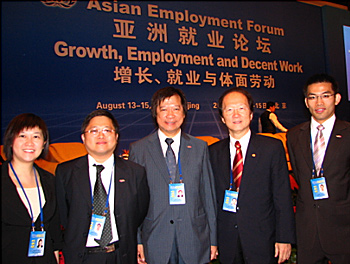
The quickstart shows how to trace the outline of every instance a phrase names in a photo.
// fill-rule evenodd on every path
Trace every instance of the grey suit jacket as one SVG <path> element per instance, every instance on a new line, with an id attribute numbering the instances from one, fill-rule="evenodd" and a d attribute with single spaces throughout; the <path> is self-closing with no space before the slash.
<path id="1" fill-rule="evenodd" d="M 296 209 L 297 245 L 301 248 L 305 248 L 309 249 L 313 244 L 317 233 L 322 247 L 327 254 L 348 254 L 350 246 L 350 123 L 336 119 L 328 144 L 323 164 L 324 172 L 324 176 L 326 180 L 329 198 L 315 201 L 313 198 L 310 182 L 313 167 L 310 143 L 310 120 L 291 129 L 287 134 L 287 144 L 293 170 L 295 174 L 297 182 L 299 186 Z"/>
<path id="2" fill-rule="evenodd" d="M 148 213 L 144 221 L 141 232 L 141 238 L 144 246 L 147 263 L 152 264 L 167 263 L 171 254 L 172 246 L 176 236 L 179 252 L 186 263 L 193 263 L 200 264 L 210 262 L 210 245 L 216 245 L 216 215 L 215 192 L 212 170 L 209 160 L 208 149 L 206 142 L 184 133 L 181 134 L 180 153 L 180 157 L 183 181 L 185 185 L 186 205 L 169 205 L 168 191 L 169 179 L 168 171 L 165 159 L 163 155 L 157 132 L 156 132 L 130 145 L 130 154 L 129 159 L 138 163 L 146 168 L 148 182 L 150 190 L 150 203 Z M 180 181 L 177 173 L 176 182 Z"/>

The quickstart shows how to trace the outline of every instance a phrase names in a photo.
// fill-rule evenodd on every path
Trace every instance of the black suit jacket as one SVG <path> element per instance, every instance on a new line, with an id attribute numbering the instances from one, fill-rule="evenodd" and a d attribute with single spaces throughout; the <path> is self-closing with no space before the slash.
<path id="1" fill-rule="evenodd" d="M 27 257 L 28 253 L 29 240 L 31 229 L 31 218 L 26 207 L 19 196 L 15 185 L 9 176 L 8 170 L 9 165 L 7 160 L 1 167 L 1 188 L 2 204 L 1 208 L 2 212 L 1 216 L 2 254 L 2 263 L 32 263 L 33 257 Z M 36 257 L 34 263 L 41 263 L 45 264 L 52 263 L 57 263 L 53 252 L 62 248 L 62 236 L 60 228 L 60 223 L 58 211 L 54 184 L 55 180 L 53 175 L 34 164 L 40 176 L 40 180 L 46 200 L 43 210 L 44 222 L 44 230 L 46 231 L 45 248 L 45 253 L 43 257 Z M 36 231 L 40 231 L 40 214 L 35 222 Z"/>
<path id="2" fill-rule="evenodd" d="M 209 147 L 210 156 L 216 185 L 218 216 L 217 224 L 218 228 L 218 242 L 219 258 L 222 263 L 233 263 L 237 247 L 237 239 L 239 235 L 245 257 L 248 263 L 272 263 L 276 262 L 274 255 L 274 245 L 276 242 L 285 243 L 295 243 L 295 237 L 294 213 L 292 208 L 291 191 L 284 148 L 281 141 L 273 138 L 257 135 L 252 132 L 244 162 L 244 166 L 237 206 L 237 213 L 227 212 L 222 209 L 224 200 L 225 190 L 229 189 L 230 183 L 230 163 L 229 138 L 227 138 L 215 143 Z"/>
<path id="3" fill-rule="evenodd" d="M 296 209 L 297 239 L 298 247 L 305 248 L 309 248 L 313 245 L 316 234 L 318 232 L 321 245 L 325 252 L 329 254 L 349 254 L 350 244 L 350 123 L 336 119 L 327 147 L 323 165 L 329 197 L 330 198 L 314 201 L 311 188 L 310 181 L 312 174 L 312 156 L 310 144 L 310 122 L 306 122 L 291 129 L 287 134 L 287 142 L 289 154 L 294 174 L 299 185 Z"/>
<path id="4" fill-rule="evenodd" d="M 86 252 L 86 244 L 92 213 L 91 191 L 88 167 L 88 155 L 63 163 L 57 166 L 56 173 L 56 183 L 58 203 L 61 217 L 61 221 L 64 228 L 64 245 L 63 252 L 66 264 L 75 264 L 82 263 L 83 257 Z M 115 206 L 114 210 L 119 238 L 121 260 L 123 264 L 128 264 L 137 263 L 137 231 L 138 227 L 142 222 L 148 210 L 149 196 L 149 190 L 146 176 L 144 168 L 136 163 L 115 157 Z"/>

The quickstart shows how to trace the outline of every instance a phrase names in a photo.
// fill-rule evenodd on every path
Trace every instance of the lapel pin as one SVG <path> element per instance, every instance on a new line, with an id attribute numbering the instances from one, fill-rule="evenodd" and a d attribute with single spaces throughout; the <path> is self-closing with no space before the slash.
<path id="1" fill-rule="evenodd" d="M 121 183 L 125 182 L 125 179 L 119 179 L 120 184 Z"/>
<path id="2" fill-rule="evenodd" d="M 342 138 L 342 135 L 336 135 L 336 138 Z"/>
<path id="3" fill-rule="evenodd" d="M 255 152 L 254 154 L 253 152 L 252 157 L 255 158 L 256 156 Z"/>
<path id="4" fill-rule="evenodd" d="M 189 145 L 188 144 L 187 148 L 190 149 L 193 147 Z"/>

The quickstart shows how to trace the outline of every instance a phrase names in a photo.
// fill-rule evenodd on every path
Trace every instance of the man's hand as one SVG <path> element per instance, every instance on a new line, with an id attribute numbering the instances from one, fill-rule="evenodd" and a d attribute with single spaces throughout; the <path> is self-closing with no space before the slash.
<path id="1" fill-rule="evenodd" d="M 145 261 L 144 249 L 142 244 L 138 244 L 137 249 L 137 258 L 138 264 L 147 264 L 146 259 Z"/>
<path id="2" fill-rule="evenodd" d="M 279 264 L 284 262 L 284 261 L 288 260 L 291 254 L 291 244 L 283 243 L 275 243 L 275 257 L 279 257 L 278 262 Z"/>
<path id="3" fill-rule="evenodd" d="M 217 246 L 211 246 L 211 251 L 210 260 L 216 259 L 218 255 L 218 253 Z"/>

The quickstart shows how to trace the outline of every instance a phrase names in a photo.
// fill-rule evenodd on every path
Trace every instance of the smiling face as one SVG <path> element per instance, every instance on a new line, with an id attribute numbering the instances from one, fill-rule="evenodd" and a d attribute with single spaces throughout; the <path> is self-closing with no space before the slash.
<path id="1" fill-rule="evenodd" d="M 102 163 L 110 157 L 113 153 L 116 147 L 118 138 L 118 133 L 117 135 L 111 119 L 105 116 L 97 116 L 92 118 L 89 123 L 81 137 L 86 149 L 91 156 L 98 162 Z M 86 132 L 94 129 L 100 130 L 100 132 L 95 135 L 92 133 Z M 101 129 L 114 130 L 109 133 L 102 133 Z"/>
<path id="2" fill-rule="evenodd" d="M 41 130 L 38 126 L 31 128 L 25 128 L 19 132 L 19 134 L 14 138 L 12 146 L 13 155 L 12 159 L 14 163 L 21 162 L 29 163 L 33 163 L 40 155 L 43 150 L 45 144 L 43 134 Z"/>
<path id="3" fill-rule="evenodd" d="M 334 91 L 332 89 L 332 84 L 328 82 L 321 82 L 319 83 L 314 83 L 308 86 L 307 91 L 307 96 L 305 99 L 305 103 L 311 114 L 316 121 L 321 124 L 330 118 L 335 112 L 335 106 L 339 104 L 341 98 L 340 94 L 334 94 Z M 327 98 L 320 98 L 324 95 L 331 95 Z M 310 100 L 311 96 L 315 96 L 317 99 Z"/>
<path id="4" fill-rule="evenodd" d="M 184 121 L 185 115 L 181 102 L 180 96 L 176 94 L 168 98 L 166 98 L 161 102 L 157 108 L 157 114 L 156 119 L 160 130 L 168 137 L 174 137 L 180 130 L 181 126 Z"/>
<path id="5" fill-rule="evenodd" d="M 252 119 L 253 115 L 250 109 L 247 97 L 243 94 L 239 92 L 231 92 L 225 96 L 222 102 L 222 121 L 228 128 L 230 135 L 236 139 L 239 139 L 245 135 L 249 131 L 250 127 L 250 123 Z"/>

